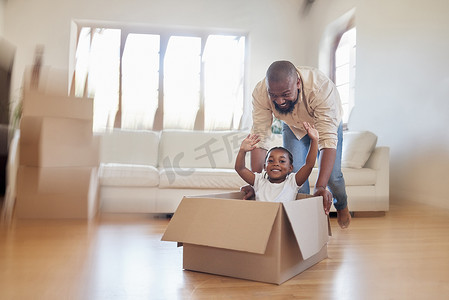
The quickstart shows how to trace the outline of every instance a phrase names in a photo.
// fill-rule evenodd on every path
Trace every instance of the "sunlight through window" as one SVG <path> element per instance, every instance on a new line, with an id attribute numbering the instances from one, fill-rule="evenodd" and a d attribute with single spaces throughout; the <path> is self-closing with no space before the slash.
<path id="1" fill-rule="evenodd" d="M 244 106 L 245 50 L 246 39 L 244 35 L 229 34 L 225 35 L 211 34 L 193 30 L 179 35 L 170 35 L 170 30 L 146 29 L 139 28 L 137 34 L 130 26 L 119 29 L 99 28 L 84 26 L 80 30 L 76 48 L 75 85 L 75 95 L 79 97 L 87 96 L 94 98 L 94 131 L 110 130 L 116 125 L 124 129 L 141 130 L 179 129 L 216 130 L 227 130 L 239 128 Z M 115 120 L 118 111 L 122 112 L 120 118 Z"/>
<path id="2" fill-rule="evenodd" d="M 91 28 L 85 27 L 81 29 L 76 52 L 76 64 L 75 69 L 76 67 L 75 78 L 75 97 L 83 97 L 85 92 L 86 82 L 89 71 L 90 44 L 91 38 Z"/>
<path id="3" fill-rule="evenodd" d="M 156 110 L 158 106 L 159 66 L 160 35 L 138 34 L 129 34 L 126 41 L 123 57 L 122 66 L 122 128 L 129 129 L 152 129 Z"/>
<path id="4" fill-rule="evenodd" d="M 355 58 L 356 50 L 356 28 L 352 28 L 344 33 L 342 37 L 335 53 L 335 82 L 341 98 L 343 109 L 343 123 L 347 123 L 352 109 L 354 105 L 355 87 L 355 74 L 356 62 Z"/>
<path id="5" fill-rule="evenodd" d="M 94 131 L 100 131 L 113 126 L 116 112 L 118 108 L 119 84 L 120 44 L 120 38 L 121 32 L 117 29 L 96 29 L 82 28 L 78 46 L 79 54 L 77 58 L 75 84 L 76 90 L 75 94 L 80 96 L 84 94 L 85 81 L 87 76 L 87 96 L 94 98 L 94 122 L 93 127 Z M 86 54 L 86 49 L 90 50 Z M 88 66 L 85 65 L 88 61 Z"/>
<path id="6" fill-rule="evenodd" d="M 205 130 L 233 129 L 238 128 L 243 106 L 243 82 L 244 60 L 244 51 L 245 37 L 210 35 L 207 40 L 203 57 L 203 61 L 205 66 L 205 101 L 204 105 L 205 111 Z"/>
<path id="7" fill-rule="evenodd" d="M 164 128 L 173 129 L 193 129 L 200 102 L 200 71 L 201 63 L 200 59 L 201 51 L 201 39 L 197 37 L 190 37 L 172 36 L 169 41 L 164 63 Z"/>

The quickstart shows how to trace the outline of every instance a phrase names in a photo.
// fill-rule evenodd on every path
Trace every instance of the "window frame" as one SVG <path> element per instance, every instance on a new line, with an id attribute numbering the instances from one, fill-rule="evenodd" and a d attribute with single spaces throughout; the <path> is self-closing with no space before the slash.
<path id="1" fill-rule="evenodd" d="M 336 85 L 338 89 L 337 81 L 337 77 L 336 75 L 338 66 L 336 64 L 336 53 L 338 49 L 341 42 L 343 36 L 348 32 L 353 29 L 356 29 L 354 19 L 351 19 L 351 21 L 348 25 L 344 31 L 339 32 L 334 41 L 332 49 L 331 61 L 332 61 L 331 65 L 332 67 L 330 75 L 331 80 L 336 84 Z M 343 122 L 343 126 L 344 130 L 347 130 L 348 126 L 347 122 Z M 355 103 L 353 103 L 353 104 L 349 111 L 348 120 L 349 120 L 350 115 Z M 349 80 L 349 84 L 355 83 L 355 75 L 353 81 Z M 349 63 L 351 68 L 352 67 L 351 62 L 351 60 Z M 355 69 L 356 67 L 356 62 L 354 65 Z M 356 102 L 354 98 L 352 102 Z M 350 100 L 348 104 L 352 103 L 351 102 Z M 354 88 L 355 90 L 355 86 L 354 84 Z M 351 91 L 351 86 L 350 89 Z M 355 94 L 354 97 L 355 99 Z"/>
<path id="2" fill-rule="evenodd" d="M 248 86 L 248 70 L 249 40 L 247 31 L 235 29 L 200 28 L 190 27 L 160 26 L 136 24 L 128 24 L 86 20 L 72 20 L 71 29 L 71 40 L 69 64 L 69 71 L 72 75 L 72 79 L 70 88 L 70 92 L 73 96 L 75 92 L 75 79 L 76 53 L 77 45 L 82 27 L 116 29 L 121 30 L 120 47 L 119 93 L 118 98 L 118 108 L 116 114 L 113 128 L 121 128 L 122 100 L 122 61 L 126 40 L 129 34 L 154 34 L 160 36 L 159 74 L 158 101 L 158 106 L 154 118 L 153 125 L 151 130 L 158 131 L 163 130 L 164 106 L 164 98 L 163 94 L 164 86 L 164 60 L 170 36 L 201 37 L 201 56 L 203 55 L 208 35 L 218 35 L 241 36 L 245 38 L 243 86 L 243 98 L 242 115 L 238 123 L 238 129 L 242 128 L 243 118 L 245 115 L 245 105 Z M 205 92 L 204 63 L 201 61 L 200 74 L 200 91 L 199 108 L 194 123 L 194 130 L 204 130 L 205 126 Z"/>
<path id="3" fill-rule="evenodd" d="M 327 74 L 330 79 L 335 83 L 336 64 L 335 59 L 335 54 L 343 34 L 351 29 L 356 27 L 356 22 L 355 15 L 357 9 L 353 8 L 338 18 L 327 26 L 323 34 L 319 52 L 319 67 L 323 72 Z M 348 130 L 348 123 L 343 123 L 343 130 Z M 356 104 L 356 102 L 354 98 L 354 108 Z M 349 119 L 351 114 L 349 113 Z"/>

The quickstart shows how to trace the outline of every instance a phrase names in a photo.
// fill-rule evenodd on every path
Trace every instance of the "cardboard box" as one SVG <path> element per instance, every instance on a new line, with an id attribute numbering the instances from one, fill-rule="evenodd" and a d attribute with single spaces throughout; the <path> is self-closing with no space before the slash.
<path id="1" fill-rule="evenodd" d="M 239 192 L 191 197 L 184 197 L 177 209 L 161 240 L 179 242 L 183 244 L 183 269 L 258 281 L 279 284 L 302 272 L 327 257 L 327 244 L 330 233 L 330 225 L 323 209 L 322 197 L 315 197 L 308 195 L 299 195 L 298 200 L 284 203 L 248 201 L 241 200 L 243 195 Z"/>
<path id="2" fill-rule="evenodd" d="M 93 120 L 93 99 L 89 98 L 80 98 L 69 96 L 65 96 L 53 94 L 48 94 L 35 90 L 25 90 L 23 98 L 23 110 L 22 115 L 25 116 L 51 117 L 70 118 Z"/>
<path id="3" fill-rule="evenodd" d="M 52 167 L 89 166 L 95 167 L 99 165 L 99 149 L 100 141 L 98 136 L 93 137 L 92 130 L 92 121 L 90 120 L 50 117 L 45 117 L 23 116 L 20 125 L 21 132 L 19 154 L 20 165 L 29 166 Z"/>
<path id="4" fill-rule="evenodd" d="M 72 168 L 45 168 L 20 166 L 17 175 L 17 196 L 15 209 L 15 213 L 18 218 L 84 218 L 89 219 L 96 215 L 98 207 L 98 173 L 97 168 L 84 167 Z"/>
<path id="5" fill-rule="evenodd" d="M 39 75 L 37 79 L 37 86 L 31 87 L 34 66 L 26 66 L 23 77 L 23 86 L 25 90 L 36 89 L 40 92 L 47 94 L 52 94 L 64 96 L 68 95 L 68 83 L 69 75 L 68 70 L 55 68 L 48 66 L 41 66 L 39 70 Z"/>

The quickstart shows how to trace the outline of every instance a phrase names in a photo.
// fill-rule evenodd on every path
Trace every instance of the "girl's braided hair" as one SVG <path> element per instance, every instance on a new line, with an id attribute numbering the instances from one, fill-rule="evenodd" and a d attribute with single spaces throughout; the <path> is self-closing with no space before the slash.
<path id="1" fill-rule="evenodd" d="M 288 155 L 288 157 L 290 161 L 291 165 L 293 165 L 293 156 L 290 151 L 283 147 L 274 147 L 272 148 L 268 151 L 266 156 L 265 158 L 265 162 L 266 162 L 270 154 L 273 150 L 281 150 L 287 153 Z"/>

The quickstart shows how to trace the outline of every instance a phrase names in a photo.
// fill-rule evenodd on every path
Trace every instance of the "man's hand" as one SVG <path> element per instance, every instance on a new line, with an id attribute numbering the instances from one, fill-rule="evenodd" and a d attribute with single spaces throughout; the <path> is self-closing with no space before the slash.
<path id="1" fill-rule="evenodd" d="M 315 189 L 314 196 L 322 196 L 323 198 L 323 204 L 324 210 L 326 215 L 330 215 L 329 214 L 333 199 L 332 193 L 329 192 L 326 188 L 322 187 L 318 187 Z"/>
<path id="2" fill-rule="evenodd" d="M 324 209 L 326 214 L 329 214 L 330 209 L 332 202 L 333 196 L 326 188 L 329 179 L 335 162 L 336 153 L 336 149 L 330 148 L 323 148 L 320 152 L 320 161 L 319 174 L 315 185 L 315 189 L 314 196 L 323 196 L 323 203 Z"/>
<path id="3" fill-rule="evenodd" d="M 253 200 L 255 196 L 254 190 L 251 185 L 242 186 L 240 190 L 245 193 L 243 200 Z"/>

